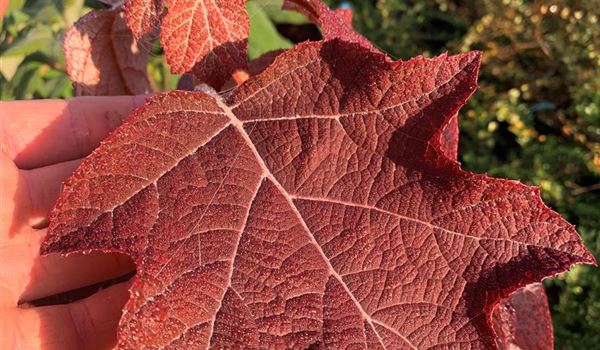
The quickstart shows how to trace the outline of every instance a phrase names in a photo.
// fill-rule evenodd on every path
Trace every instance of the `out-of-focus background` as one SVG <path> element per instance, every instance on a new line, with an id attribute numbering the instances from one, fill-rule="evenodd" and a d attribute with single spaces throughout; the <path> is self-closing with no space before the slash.
<path id="1" fill-rule="evenodd" d="M 460 123 L 461 132 L 460 159 L 466 169 L 495 176 L 517 179 L 540 186 L 545 201 L 577 227 L 590 250 L 600 259 L 600 0 L 452 0 L 367 0 L 339 1 L 329 0 L 331 6 L 353 7 L 355 28 L 394 58 L 406 59 L 419 54 L 433 56 L 446 51 L 456 53 L 476 49 L 485 52 L 480 77 L 480 88 L 461 112 Z M 65 29 L 91 8 L 102 8 L 104 4 L 94 0 L 11 0 L 1 28 L 0 41 L 0 99 L 65 98 L 73 96 L 72 84 L 66 74 L 61 45 Z M 557 349 L 598 349 L 600 342 L 600 271 L 590 266 L 576 266 L 566 273 L 545 281 L 553 318 Z M 250 57 L 254 58 L 269 50 L 291 47 L 293 42 L 319 38 L 319 31 L 299 15 L 278 11 L 279 0 L 253 0 L 248 3 L 251 20 Z M 152 52 L 148 67 L 154 91 L 173 90 L 179 78 L 170 74 L 155 40 L 145 48 Z"/>

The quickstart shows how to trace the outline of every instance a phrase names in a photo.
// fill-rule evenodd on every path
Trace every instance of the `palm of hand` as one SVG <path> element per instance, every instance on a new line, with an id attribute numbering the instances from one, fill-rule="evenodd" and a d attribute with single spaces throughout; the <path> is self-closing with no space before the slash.
<path id="1" fill-rule="evenodd" d="M 2 348 L 93 349 L 110 347 L 116 341 L 116 329 L 123 305 L 128 297 L 128 283 L 120 283 L 79 301 L 67 304 L 28 308 L 28 302 L 113 278 L 131 271 L 134 267 L 126 257 L 113 254 L 95 253 L 65 257 L 54 255 L 39 257 L 39 247 L 46 233 L 47 216 L 59 194 L 62 181 L 72 173 L 83 158 L 142 101 L 143 97 L 123 97 L 78 98 L 65 101 L 60 100 L 5 102 L 0 104 L 2 151 L 0 155 L 0 201 L 0 323 Z"/>

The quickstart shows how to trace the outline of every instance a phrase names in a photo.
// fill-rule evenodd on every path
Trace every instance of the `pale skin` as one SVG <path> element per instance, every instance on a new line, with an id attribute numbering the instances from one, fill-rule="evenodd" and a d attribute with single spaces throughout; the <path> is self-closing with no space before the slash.
<path id="1" fill-rule="evenodd" d="M 107 349 L 115 344 L 121 310 L 128 298 L 128 282 L 120 283 L 102 290 L 87 298 L 68 304 L 32 307 L 27 302 L 114 278 L 133 270 L 133 264 L 127 257 L 115 254 L 95 252 L 86 255 L 74 254 L 67 257 L 56 254 L 41 257 L 39 253 L 40 244 L 47 232 L 47 218 L 58 197 L 62 183 L 78 166 L 85 157 L 144 100 L 144 96 L 120 96 L 116 97 L 83 97 L 66 100 L 51 100 L 0 102 L 1 149 L 0 160 L 0 230 L 0 349 Z"/>

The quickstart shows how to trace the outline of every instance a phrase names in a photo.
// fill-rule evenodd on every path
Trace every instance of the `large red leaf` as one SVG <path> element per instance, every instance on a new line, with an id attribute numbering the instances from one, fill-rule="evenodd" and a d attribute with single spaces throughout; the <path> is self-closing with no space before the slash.
<path id="1" fill-rule="evenodd" d="M 197 348 L 213 345 L 223 348 L 473 348 L 496 347 L 490 313 L 499 300 L 518 288 L 564 270 L 574 263 L 595 263 L 572 226 L 540 202 L 539 190 L 518 183 L 465 172 L 444 154 L 440 140 L 447 125 L 475 88 L 480 55 L 475 53 L 391 63 L 384 56 L 356 44 L 334 41 L 303 44 L 281 55 L 263 73 L 251 78 L 225 98 L 197 92 L 175 92 L 155 97 L 138 110 L 87 159 L 68 182 L 51 217 L 49 235 L 42 246 L 42 253 L 98 250 L 123 252 L 134 257 L 138 270 L 120 325 L 119 343 L 122 348 L 156 347 Z"/>
<path id="2" fill-rule="evenodd" d="M 63 44 L 67 66 L 67 71 L 74 84 L 76 95 L 110 95 L 143 94 L 151 91 L 150 85 L 146 71 L 148 52 L 141 41 L 136 40 L 127 26 L 121 10 L 97 10 L 89 13 L 81 18 L 67 31 Z"/>
<path id="3" fill-rule="evenodd" d="M 194 72 L 201 81 L 218 88 L 230 77 L 234 70 L 245 67 L 247 59 L 246 52 L 249 29 L 249 21 L 245 6 L 245 0 L 169 0 L 167 13 L 162 22 L 160 37 L 167 61 L 173 73 L 185 73 L 195 67 Z"/>
<path id="4" fill-rule="evenodd" d="M 520 289 L 514 293 L 508 298 L 502 301 L 493 312 L 493 323 L 497 336 L 497 341 L 499 349 L 519 349 L 526 350 L 553 349 L 553 339 L 552 324 L 547 299 L 543 287 L 540 283 L 534 283 Z"/>

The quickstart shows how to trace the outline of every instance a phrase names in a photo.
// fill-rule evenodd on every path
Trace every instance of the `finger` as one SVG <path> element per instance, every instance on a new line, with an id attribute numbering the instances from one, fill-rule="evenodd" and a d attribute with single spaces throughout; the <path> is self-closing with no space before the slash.
<path id="1" fill-rule="evenodd" d="M 130 284 L 126 282 L 112 286 L 78 302 L 68 304 L 24 309 L 15 309 L 16 318 L 15 327 L 4 339 L 14 338 L 14 349 L 106 349 L 114 346 L 116 342 L 118 322 L 121 316 L 123 307 L 129 297 L 128 289 Z"/>
<path id="2" fill-rule="evenodd" d="M 46 234 L 46 230 L 31 230 L 15 237 L 7 244 L 0 246 L 2 257 L 0 268 L 2 270 L 1 283 L 5 288 L 1 302 L 3 306 L 14 306 L 19 303 L 32 301 L 119 277 L 135 269 L 133 262 L 126 255 L 114 253 L 92 252 L 88 254 L 72 254 L 65 256 L 54 254 L 43 256 L 38 255 L 40 244 Z"/>
<path id="3" fill-rule="evenodd" d="M 18 221 L 23 218 L 18 217 L 23 211 L 16 206 L 19 205 L 18 198 L 25 196 L 23 186 L 23 182 L 20 178 L 19 171 L 9 157 L 5 152 L 0 152 L 0 237 L 0 241 L 4 242 L 19 228 L 14 224 L 15 218 Z"/>
<path id="4" fill-rule="evenodd" d="M 1 306 L 15 306 L 20 302 L 28 302 L 119 277 L 134 270 L 134 265 L 128 257 L 122 254 L 94 252 L 87 254 L 72 254 L 66 257 L 58 255 L 39 256 L 39 244 L 23 244 L 24 235 L 20 235 L 11 240 L 10 244 L 5 244 L 0 247 L 2 256 L 1 268 L 2 272 L 0 284 L 3 289 Z M 43 237 L 38 237 L 39 241 Z"/>
<path id="5" fill-rule="evenodd" d="M 97 145 L 131 113 L 133 109 L 143 103 L 147 96 L 80 97 L 66 100 L 45 100 L 1 102 L 0 107 L 2 111 L 2 147 L 14 161 L 17 166 L 22 169 L 30 169 L 84 157 L 92 151 Z"/>
<path id="6" fill-rule="evenodd" d="M 62 184 L 75 170 L 80 165 L 82 160 L 78 160 L 68 161 L 30 170 L 21 170 L 21 175 L 26 183 L 29 194 L 28 199 L 31 203 L 29 207 L 30 211 L 27 215 L 29 225 L 36 227 L 43 227 L 42 223 L 47 222 L 47 218 L 50 211 L 54 206 L 58 198 L 62 188 Z"/>
<path id="7" fill-rule="evenodd" d="M 135 265 L 129 257 L 123 254 L 113 253 L 92 252 L 88 254 L 72 254 L 66 257 L 56 254 L 45 256 L 38 256 L 29 275 L 29 281 L 20 296 L 19 303 L 32 301 L 73 290 L 116 278 L 135 270 Z"/>
<path id="8" fill-rule="evenodd" d="M 2 184 L 2 237 L 12 237 L 26 226 L 39 228 L 46 227 L 48 214 L 54 205 L 60 193 L 63 181 L 70 176 L 82 160 L 65 162 L 31 170 L 18 170 L 12 162 L 3 153 L 1 162 Z"/>

